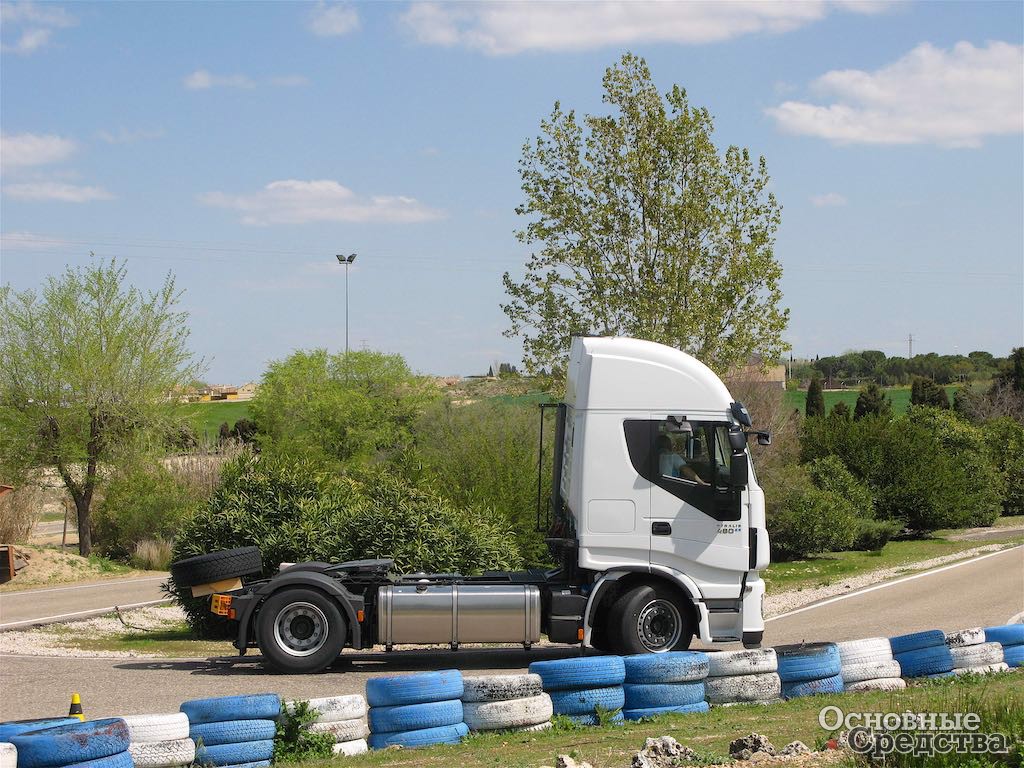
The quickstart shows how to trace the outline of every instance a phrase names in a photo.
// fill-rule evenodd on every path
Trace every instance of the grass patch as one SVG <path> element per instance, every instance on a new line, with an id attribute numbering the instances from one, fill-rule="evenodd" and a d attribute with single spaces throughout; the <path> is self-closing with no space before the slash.
<path id="1" fill-rule="evenodd" d="M 993 527 L 999 528 L 1008 527 L 1016 527 L 1024 525 L 1024 515 L 1010 515 L 1006 516 L 1003 516 L 997 519 L 993 525 Z"/>
<path id="2" fill-rule="evenodd" d="M 249 402 L 245 401 L 220 401 L 216 402 L 182 404 L 180 408 L 190 421 L 200 439 L 204 438 L 209 442 L 215 442 L 218 436 L 220 425 L 226 421 L 232 428 L 239 419 L 250 418 Z"/>
<path id="3" fill-rule="evenodd" d="M 83 635 L 73 624 L 55 625 L 46 630 L 47 634 L 53 635 L 63 647 L 90 652 L 110 651 L 139 653 L 168 658 L 231 656 L 237 653 L 229 641 L 196 640 L 183 620 L 150 630 L 133 630 L 127 629 L 117 633 L 91 632 Z M 129 625 L 132 621 L 130 612 L 126 617 Z"/>
<path id="4" fill-rule="evenodd" d="M 12 580 L 0 586 L 0 593 L 78 582 L 139 575 L 144 574 L 128 565 L 96 555 L 83 558 L 76 553 L 74 545 L 63 553 L 59 547 L 34 545 L 18 545 L 18 550 L 28 555 L 29 565 Z"/>
<path id="5" fill-rule="evenodd" d="M 913 571 L 916 563 L 938 557 L 955 554 L 989 544 L 1024 542 L 1022 535 L 1008 532 L 1005 538 L 987 539 L 983 542 L 977 541 L 950 541 L 940 537 L 908 540 L 890 541 L 881 551 L 865 552 L 833 552 L 810 558 L 788 562 L 774 562 L 761 572 L 769 591 L 780 591 L 829 585 L 870 571 L 892 568 L 902 568 L 907 572 Z"/>
<path id="6" fill-rule="evenodd" d="M 728 762 L 728 742 L 754 731 L 766 735 L 778 749 L 797 739 L 813 748 L 829 735 L 818 724 L 819 709 L 833 703 L 848 712 L 963 711 L 947 708 L 959 702 L 970 702 L 974 706 L 1020 708 L 1024 698 L 1020 671 L 980 678 L 955 680 L 952 684 L 915 686 L 899 693 L 874 692 L 803 698 L 768 706 L 743 706 L 716 708 L 705 714 L 669 715 L 645 722 L 571 730 L 556 730 L 538 733 L 480 734 L 470 737 L 463 745 L 404 750 L 375 751 L 359 758 L 359 766 L 390 766 L 412 768 L 528 768 L 554 764 L 558 754 L 567 754 L 601 768 L 620 768 L 629 764 L 631 756 L 642 747 L 645 738 L 670 735 L 699 752 L 703 763 Z M 302 768 L 325 768 L 338 764 L 325 759 L 297 763 Z"/>
<path id="7" fill-rule="evenodd" d="M 886 396 L 891 402 L 893 411 L 896 415 L 905 413 L 910 404 L 911 388 L 907 387 L 898 387 L 882 388 Z M 852 412 L 855 406 L 859 393 L 859 389 L 849 390 L 828 390 L 823 393 L 826 411 L 830 411 L 835 404 L 841 401 L 846 403 Z M 804 413 L 807 394 L 806 390 L 787 390 L 785 394 L 785 404 L 790 407 Z M 948 385 L 944 387 L 951 403 L 958 387 L 957 385 Z"/>

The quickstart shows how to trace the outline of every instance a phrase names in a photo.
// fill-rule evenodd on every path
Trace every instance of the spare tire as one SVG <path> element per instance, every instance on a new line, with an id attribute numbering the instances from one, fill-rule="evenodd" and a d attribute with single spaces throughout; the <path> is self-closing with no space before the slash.
<path id="1" fill-rule="evenodd" d="M 228 579 L 257 574 L 262 571 L 262 563 L 260 551 L 257 547 L 243 547 L 190 557 L 171 564 L 170 571 L 175 584 L 180 587 L 188 587 L 210 583 Z"/>

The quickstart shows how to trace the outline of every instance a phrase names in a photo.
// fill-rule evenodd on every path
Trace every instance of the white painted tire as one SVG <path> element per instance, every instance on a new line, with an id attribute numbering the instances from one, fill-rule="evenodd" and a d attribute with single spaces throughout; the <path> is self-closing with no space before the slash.
<path id="1" fill-rule="evenodd" d="M 132 743 L 146 743 L 172 741 L 184 739 L 189 736 L 189 721 L 187 715 L 183 712 L 166 714 L 122 716 L 128 728 L 129 740 Z"/>
<path id="2" fill-rule="evenodd" d="M 0 768 L 17 768 L 17 749 L 13 744 L 7 743 L 0 743 Z"/>
<path id="3" fill-rule="evenodd" d="M 330 722 L 316 722 L 306 726 L 310 732 L 329 733 L 333 736 L 336 743 L 348 742 L 366 738 L 370 732 L 368 724 L 362 718 Z"/>
<path id="4" fill-rule="evenodd" d="M 317 722 L 322 723 L 344 721 L 364 718 L 367 713 L 367 703 L 365 697 L 359 694 L 311 699 L 308 701 L 309 709 L 317 713 Z M 294 711 L 294 701 L 283 702 L 283 708 L 290 713 Z"/>
<path id="5" fill-rule="evenodd" d="M 953 669 L 977 667 L 1003 663 L 1003 648 L 1001 643 L 993 642 L 961 647 L 951 647 L 950 652 L 953 658 Z"/>
<path id="6" fill-rule="evenodd" d="M 890 661 L 894 658 L 888 638 L 869 638 L 860 640 L 846 641 L 837 643 L 842 667 L 848 666 Z"/>
<path id="7" fill-rule="evenodd" d="M 899 662 L 894 659 L 890 660 L 849 665 L 842 665 L 841 674 L 845 683 L 851 683 L 882 678 L 898 678 L 902 676 L 902 672 Z"/>
<path id="8" fill-rule="evenodd" d="M 706 700 L 712 704 L 758 702 L 779 698 L 781 694 L 781 682 L 779 676 L 774 672 L 765 673 L 709 678 L 705 680 Z"/>
<path id="9" fill-rule="evenodd" d="M 728 702 L 712 705 L 715 707 L 726 707 L 749 706 L 753 705 L 762 706 L 766 706 L 783 703 L 787 700 L 781 697 L 777 697 L 775 698 L 755 701 L 737 702 Z"/>
<path id="10" fill-rule="evenodd" d="M 953 669 L 953 675 L 978 674 L 988 674 L 1000 672 L 1007 672 L 1010 668 L 1006 663 L 1001 662 L 993 664 L 981 666 L 958 668 Z"/>
<path id="11" fill-rule="evenodd" d="M 514 732 L 540 732 L 550 730 L 553 726 L 551 721 L 544 722 L 533 725 L 517 727 L 508 730 Z"/>
<path id="12" fill-rule="evenodd" d="M 464 722 L 472 731 L 485 731 L 515 728 L 540 724 L 550 720 L 553 713 L 551 698 L 546 692 L 539 695 L 527 698 L 486 702 L 472 702 L 463 704 Z"/>
<path id="13" fill-rule="evenodd" d="M 712 652 L 708 653 L 709 661 L 709 677 L 730 677 L 746 675 L 754 675 L 777 672 L 778 666 L 777 656 L 774 647 L 764 649 L 748 649 L 744 650 Z"/>
<path id="14" fill-rule="evenodd" d="M 463 703 L 489 702 L 529 698 L 537 696 L 543 692 L 541 676 L 536 674 L 520 674 L 516 675 L 498 675 L 463 677 L 464 690 L 462 698 Z"/>
<path id="15" fill-rule="evenodd" d="M 906 682 L 903 678 L 897 677 L 890 678 L 882 678 L 863 680 L 844 685 L 845 691 L 849 692 L 864 691 L 889 691 L 902 690 L 906 688 Z"/>
<path id="16" fill-rule="evenodd" d="M 189 766 L 195 759 L 196 750 L 194 741 L 190 738 L 171 740 L 172 741 L 132 743 L 129 746 L 128 751 L 136 768 L 170 768 L 176 766 Z"/>
<path id="17" fill-rule="evenodd" d="M 368 752 L 368 746 L 365 739 L 358 739 L 345 742 L 336 743 L 332 749 L 334 755 L 339 756 L 347 756 L 349 757 L 364 754 Z"/>
<path id="18" fill-rule="evenodd" d="M 976 627 L 948 633 L 945 633 L 945 643 L 951 648 L 959 648 L 981 644 L 985 642 L 985 634 L 984 629 L 980 627 Z"/>

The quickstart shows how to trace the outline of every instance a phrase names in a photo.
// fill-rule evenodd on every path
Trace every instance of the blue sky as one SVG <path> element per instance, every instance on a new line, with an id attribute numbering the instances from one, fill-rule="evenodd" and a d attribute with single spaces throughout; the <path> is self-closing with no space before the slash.
<path id="1" fill-rule="evenodd" d="M 905 355 L 907 334 L 914 333 L 916 351 L 1006 353 L 1024 341 L 1024 178 L 1022 51 L 1023 3 L 994 3 L 381 3 L 4 3 L 2 7 L 2 169 L 0 281 L 24 290 L 94 253 L 126 259 L 132 281 L 153 288 L 173 269 L 190 311 L 193 349 L 209 361 L 209 381 L 238 382 L 258 377 L 267 362 L 300 347 L 344 348 L 344 273 L 333 254 L 358 252 L 351 274 L 350 343 L 400 353 L 419 371 L 439 374 L 480 372 L 494 361 L 519 360 L 519 341 L 504 338 L 502 271 L 520 275 L 529 249 L 515 241 L 519 151 L 557 100 L 581 112 L 602 113 L 600 78 L 626 49 L 645 57 L 662 92 L 677 82 L 715 115 L 718 146 L 737 143 L 765 156 L 784 215 L 776 246 L 791 323 L 786 336 L 799 357 L 869 348 Z"/>

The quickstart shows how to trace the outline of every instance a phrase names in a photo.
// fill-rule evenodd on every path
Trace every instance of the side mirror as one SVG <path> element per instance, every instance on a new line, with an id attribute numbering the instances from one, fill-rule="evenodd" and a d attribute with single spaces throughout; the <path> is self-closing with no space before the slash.
<path id="1" fill-rule="evenodd" d="M 757 432 L 757 439 L 758 445 L 763 446 L 767 446 L 771 445 L 772 439 L 770 432 Z"/>
<path id="2" fill-rule="evenodd" d="M 730 484 L 734 487 L 743 487 L 748 484 L 749 474 L 749 464 L 747 455 L 744 452 L 739 454 L 735 454 L 731 457 L 730 472 Z"/>

